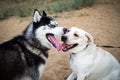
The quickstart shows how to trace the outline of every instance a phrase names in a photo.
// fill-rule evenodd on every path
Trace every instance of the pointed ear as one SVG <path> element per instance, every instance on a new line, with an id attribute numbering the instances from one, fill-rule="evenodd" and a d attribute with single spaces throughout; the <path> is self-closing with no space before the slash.
<path id="1" fill-rule="evenodd" d="M 47 16 L 46 12 L 43 10 L 43 12 L 42 16 Z"/>
<path id="2" fill-rule="evenodd" d="M 94 41 L 94 39 L 92 35 L 88 33 L 86 33 L 85 36 L 87 37 L 88 41 L 87 42 L 89 43 L 93 43 Z"/>
<path id="3" fill-rule="evenodd" d="M 35 22 L 39 22 L 41 18 L 40 12 L 36 9 L 34 11 L 33 21 Z"/>

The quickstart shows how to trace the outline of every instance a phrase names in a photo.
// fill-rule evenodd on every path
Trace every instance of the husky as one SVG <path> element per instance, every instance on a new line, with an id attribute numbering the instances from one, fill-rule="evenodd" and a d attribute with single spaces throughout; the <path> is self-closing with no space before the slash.
<path id="1" fill-rule="evenodd" d="M 46 12 L 44 10 L 41 16 L 40 12 L 36 9 L 34 12 L 33 19 L 31 23 L 28 26 L 23 32 L 23 34 L 17 36 L 10 40 L 0 44 L 0 80 L 39 80 L 40 76 L 41 76 L 46 64 L 46 62 L 48 58 L 48 51 L 53 47 L 57 48 L 57 50 L 60 50 L 61 45 L 59 43 L 56 39 L 54 35 L 58 35 L 60 36 L 66 33 L 67 29 L 62 27 L 59 27 L 56 20 L 51 17 L 47 16 Z"/>
<path id="2" fill-rule="evenodd" d="M 63 38 L 61 38 L 64 43 L 63 42 L 63 46 L 62 50 L 65 52 L 66 51 L 70 51 L 70 68 L 72 69 L 72 73 L 70 75 L 67 79 L 68 80 L 75 80 L 73 79 L 80 80 L 120 80 L 120 65 L 116 58 L 108 52 L 104 50 L 99 47 L 98 48 L 94 42 L 94 39 L 92 35 L 85 31 L 76 27 L 72 27 L 66 34 L 61 37 Z"/>

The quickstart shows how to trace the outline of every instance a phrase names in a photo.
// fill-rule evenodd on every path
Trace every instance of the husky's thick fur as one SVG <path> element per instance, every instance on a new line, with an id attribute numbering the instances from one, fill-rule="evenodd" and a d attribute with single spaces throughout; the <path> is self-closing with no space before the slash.
<path id="1" fill-rule="evenodd" d="M 70 75 L 67 79 L 68 80 L 75 80 L 73 79 L 77 78 L 77 80 L 120 80 L 120 65 L 116 58 L 108 52 L 98 47 L 94 44 L 94 40 L 92 36 L 88 33 L 85 31 L 81 29 L 79 29 L 75 27 L 74 27 L 70 29 L 70 31 L 63 36 L 62 37 L 62 41 L 64 42 L 63 47 L 63 51 L 68 51 L 69 49 L 70 53 L 70 68 L 72 69 L 72 73 Z"/>
<path id="2" fill-rule="evenodd" d="M 59 44 L 57 43 L 55 38 L 54 35 L 61 35 L 65 33 L 66 32 L 66 28 L 60 27 L 58 27 L 58 25 L 56 21 L 52 18 L 47 16 L 47 15 L 43 10 L 43 14 L 41 15 L 38 10 L 35 10 L 34 13 L 33 21 L 30 23 L 23 33 L 23 34 L 16 37 L 11 40 L 8 41 L 1 44 L 0 45 L 0 80 L 39 80 L 39 78 L 41 75 L 45 66 L 48 56 L 48 50 L 53 46 L 59 50 Z"/>

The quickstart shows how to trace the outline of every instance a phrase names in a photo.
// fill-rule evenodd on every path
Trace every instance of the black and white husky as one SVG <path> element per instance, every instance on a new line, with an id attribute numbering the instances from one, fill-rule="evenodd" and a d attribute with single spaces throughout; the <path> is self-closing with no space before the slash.
<path id="1" fill-rule="evenodd" d="M 56 21 L 52 18 L 47 16 L 47 15 L 44 10 L 42 16 L 37 9 L 36 11 L 35 9 L 34 14 L 33 21 L 31 22 L 23 33 L 23 35 L 18 36 L 14 38 L 13 39 L 8 41 L 1 44 L 0 45 L 0 80 L 38 80 L 42 73 L 44 69 L 48 56 L 48 50 L 53 46 L 59 50 L 60 50 L 61 45 L 58 43 L 54 36 L 55 35 L 63 35 L 67 30 L 67 29 L 62 27 L 58 27 L 58 25 Z"/>

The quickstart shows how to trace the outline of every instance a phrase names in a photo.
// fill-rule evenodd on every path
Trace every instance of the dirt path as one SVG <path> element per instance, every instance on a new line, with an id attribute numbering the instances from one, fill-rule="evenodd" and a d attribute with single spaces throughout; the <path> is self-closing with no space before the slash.
<path id="1" fill-rule="evenodd" d="M 64 12 L 60 14 L 56 15 L 61 17 L 56 17 L 56 19 L 58 22 L 60 26 L 64 26 L 68 28 L 75 26 L 83 29 L 87 31 L 93 35 L 95 39 L 95 42 L 100 45 L 113 45 L 120 46 L 120 4 L 119 6 L 120 2 L 119 0 L 116 0 L 116 2 L 113 2 L 101 4 L 97 4 L 92 7 L 86 8 L 84 8 L 80 10 Z M 50 57 L 49 57 L 47 66 L 42 76 L 41 80 L 65 80 L 66 78 L 70 73 L 71 72 L 69 68 L 69 53 L 57 52 L 57 50 L 53 49 L 50 52 Z M 1 21 L 0 24 L 0 42 L 2 42 L 6 40 L 10 39 L 17 34 L 20 34 L 22 31 L 27 25 L 31 20 L 31 18 L 27 18 L 21 19 L 14 17 L 7 20 Z M 112 53 L 120 62 L 120 49 L 109 49 L 103 48 L 105 49 Z"/>

